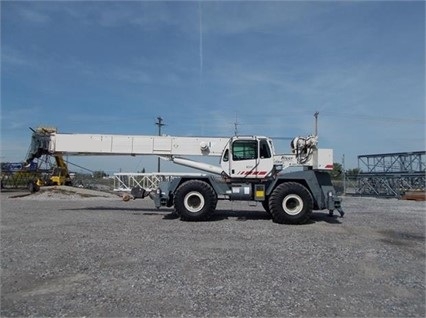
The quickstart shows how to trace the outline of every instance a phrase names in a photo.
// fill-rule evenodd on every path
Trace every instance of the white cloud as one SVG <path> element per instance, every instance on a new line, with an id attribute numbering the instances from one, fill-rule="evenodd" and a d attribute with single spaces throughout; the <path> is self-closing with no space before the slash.
<path id="1" fill-rule="evenodd" d="M 36 24 L 45 24 L 49 22 L 50 21 L 50 17 L 46 14 L 41 12 L 33 7 L 29 6 L 25 6 L 25 7 L 21 6 L 18 10 L 18 13 L 21 18 L 26 22 L 28 22 Z"/>
<path id="2" fill-rule="evenodd" d="M 29 106 L 15 105 L 15 107 L 9 107 L 5 110 L 2 106 L 2 110 L 0 116 L 2 124 L 1 128 L 3 132 L 8 131 L 13 131 L 27 129 L 35 121 L 39 120 L 42 113 L 42 107 L 38 106 Z"/>
<path id="3" fill-rule="evenodd" d="M 301 27 L 305 22 L 313 19 L 314 17 L 325 13 L 332 9 L 330 6 L 315 6 L 314 11 L 312 8 L 312 3 L 302 1 L 298 2 L 288 1 L 264 1 L 230 2 L 215 1 L 211 2 L 202 3 L 203 24 L 203 30 L 208 34 L 235 35 L 258 31 L 267 33 L 274 32 L 285 32 L 294 31 L 299 32 Z"/>
<path id="4" fill-rule="evenodd" d="M 1 51 L 1 61 L 3 68 L 4 66 L 21 67 L 26 67 L 30 66 L 33 67 L 36 65 L 32 60 L 31 58 L 30 58 L 22 52 L 11 47 L 7 45 L 3 45 Z"/>

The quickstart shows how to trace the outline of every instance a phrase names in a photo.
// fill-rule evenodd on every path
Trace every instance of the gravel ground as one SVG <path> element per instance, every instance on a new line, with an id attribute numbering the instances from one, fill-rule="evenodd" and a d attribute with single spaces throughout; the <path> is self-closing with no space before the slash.
<path id="1" fill-rule="evenodd" d="M 13 193 L 2 192 L 1 200 L 1 316 L 103 316 L 232 317 L 351 316 L 390 317 L 425 317 L 425 203 L 390 199 L 347 197 L 342 201 L 346 216 L 329 218 L 326 212 L 315 212 L 308 225 L 279 225 L 272 222 L 260 206 L 254 207 L 244 203 L 219 202 L 216 216 L 209 222 L 183 222 L 173 217 L 171 209 L 156 210 L 150 199 L 125 202 L 117 197 L 99 198 L 57 192 L 12 198 Z"/>

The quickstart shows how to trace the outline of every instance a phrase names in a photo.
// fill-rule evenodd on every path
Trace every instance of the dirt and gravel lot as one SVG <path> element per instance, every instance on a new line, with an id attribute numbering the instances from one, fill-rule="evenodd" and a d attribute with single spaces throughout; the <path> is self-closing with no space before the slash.
<path id="1" fill-rule="evenodd" d="M 170 209 L 157 210 L 149 199 L 124 202 L 118 197 L 97 197 L 54 193 L 12 198 L 17 193 L 3 192 L 1 198 L 1 316 L 99 316 L 234 317 L 273 316 L 277 317 L 310 316 L 425 317 L 425 202 L 353 197 L 344 197 L 345 218 L 328 217 L 326 212 L 315 212 L 309 224 L 296 226 L 274 224 L 260 206 L 252 207 L 245 203 L 219 202 L 217 214 L 211 221 L 197 223 L 183 222 L 173 216 Z"/>

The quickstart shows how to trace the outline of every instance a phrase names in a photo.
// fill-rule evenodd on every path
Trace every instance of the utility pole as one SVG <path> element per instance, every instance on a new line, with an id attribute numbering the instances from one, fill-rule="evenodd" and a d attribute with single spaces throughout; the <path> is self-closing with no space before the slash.
<path id="1" fill-rule="evenodd" d="M 236 112 L 236 118 L 234 124 L 234 135 L 237 136 L 238 134 L 238 124 L 239 126 L 238 119 L 238 115 Z"/>
<path id="2" fill-rule="evenodd" d="M 346 195 L 346 177 L 345 160 L 345 154 L 343 154 L 342 161 L 342 168 L 343 172 L 342 170 L 343 180 L 343 195 Z"/>
<path id="3" fill-rule="evenodd" d="M 317 136 L 318 134 L 318 117 L 319 113 L 318 111 L 314 113 L 315 121 L 315 128 L 314 135 Z"/>
<path id="4" fill-rule="evenodd" d="M 160 116 L 157 117 L 157 122 L 155 123 L 158 127 L 158 136 L 161 136 L 161 130 L 162 126 L 166 125 L 163 122 L 163 118 Z M 158 156 L 157 163 L 157 171 L 160 172 L 160 159 Z"/>

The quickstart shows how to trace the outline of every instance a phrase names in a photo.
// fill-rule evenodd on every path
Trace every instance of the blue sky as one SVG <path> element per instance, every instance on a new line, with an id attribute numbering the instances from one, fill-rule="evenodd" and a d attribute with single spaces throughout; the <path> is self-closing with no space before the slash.
<path id="1" fill-rule="evenodd" d="M 425 3 L 421 1 L 310 1 L 168 1 L 73 1 L 69 2 L 41 1 L 1 1 L 1 161 L 22 161 L 26 156 L 31 134 L 28 128 L 43 125 L 58 127 L 60 132 L 157 135 L 156 116 L 164 117 L 163 132 L 170 135 L 189 136 L 203 135 L 232 136 L 236 120 L 239 133 L 286 137 L 303 136 L 313 132 L 314 112 L 319 111 L 319 147 L 334 149 L 334 162 L 341 162 L 344 153 L 347 168 L 356 168 L 357 155 L 425 150 Z M 131 158 L 75 157 L 68 160 L 93 170 L 104 170 L 108 172 L 145 170 L 156 171 L 156 159 L 144 157 Z M 289 152 L 289 141 L 276 141 L 279 152 Z M 177 170 L 175 166 L 165 164 L 163 170 Z"/>

